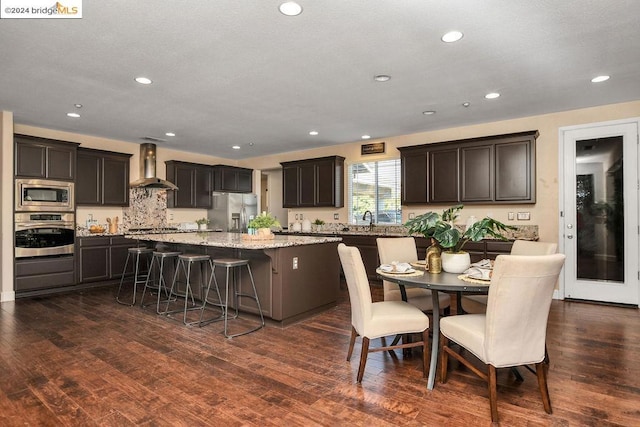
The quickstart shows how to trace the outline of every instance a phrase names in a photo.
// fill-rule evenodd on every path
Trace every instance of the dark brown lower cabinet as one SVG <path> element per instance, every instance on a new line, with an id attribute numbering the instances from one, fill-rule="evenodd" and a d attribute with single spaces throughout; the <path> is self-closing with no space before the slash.
<path id="1" fill-rule="evenodd" d="M 78 275 L 78 283 L 82 284 L 96 282 L 111 282 L 121 279 L 129 247 L 136 247 L 137 241 L 119 236 L 97 236 L 95 237 L 81 237 L 77 239 Z M 133 273 L 133 263 L 129 262 L 127 269 L 127 273 Z"/>
<path id="2" fill-rule="evenodd" d="M 75 280 L 74 255 L 67 255 L 58 257 L 46 257 L 22 259 L 15 260 L 15 287 L 16 297 L 31 296 L 57 292 L 66 289 L 75 285 Z"/>

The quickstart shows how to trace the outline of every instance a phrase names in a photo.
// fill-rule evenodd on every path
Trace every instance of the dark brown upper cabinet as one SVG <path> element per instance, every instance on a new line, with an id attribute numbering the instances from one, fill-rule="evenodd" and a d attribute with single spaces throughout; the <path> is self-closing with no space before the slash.
<path id="1" fill-rule="evenodd" d="M 78 148 L 77 157 L 76 205 L 110 206 L 129 206 L 129 175 L 131 154 L 82 148 Z"/>
<path id="2" fill-rule="evenodd" d="M 79 144 L 24 135 L 14 135 L 15 147 L 15 176 L 23 178 L 37 178 L 70 181 L 74 181 L 76 174 L 76 151 Z"/>
<path id="3" fill-rule="evenodd" d="M 251 169 L 237 167 L 224 165 L 217 165 L 213 167 L 214 173 L 214 190 L 217 191 L 227 192 L 250 193 L 252 192 L 252 180 L 253 170 Z"/>
<path id="4" fill-rule="evenodd" d="M 288 208 L 311 207 L 344 207 L 344 157 L 336 156 L 325 157 L 280 163 L 283 169 L 283 207 Z"/>
<path id="5" fill-rule="evenodd" d="M 535 178 L 535 143 L 539 131 L 525 132 L 404 147 L 400 147 L 402 167 L 402 204 L 449 203 L 536 203 Z"/>
<path id="6" fill-rule="evenodd" d="M 166 172 L 167 180 L 175 184 L 179 190 L 169 190 L 167 197 L 167 206 L 170 208 L 199 208 L 208 209 L 212 207 L 213 172 L 213 166 L 176 161 L 166 161 Z"/>

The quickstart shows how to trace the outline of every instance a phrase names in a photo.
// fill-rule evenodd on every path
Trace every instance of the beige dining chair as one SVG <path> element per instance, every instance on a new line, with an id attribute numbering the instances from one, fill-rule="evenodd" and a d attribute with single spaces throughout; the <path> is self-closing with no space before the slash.
<path id="1" fill-rule="evenodd" d="M 530 241 L 522 240 L 515 240 L 509 255 L 548 255 L 556 253 L 558 244 L 549 242 Z M 462 308 L 465 313 L 483 313 L 486 311 L 487 303 L 487 295 L 466 295 L 461 298 L 461 304 Z"/>
<path id="2" fill-rule="evenodd" d="M 389 264 L 395 261 L 409 263 L 418 261 L 417 249 L 414 237 L 399 237 L 395 238 L 376 238 L 380 263 L 384 264 Z M 423 311 L 433 311 L 432 291 L 420 288 L 412 288 L 405 288 L 408 302 Z M 390 281 L 383 280 L 383 295 L 385 301 L 398 301 L 402 300 L 400 289 L 398 285 Z M 448 294 L 443 293 L 439 293 L 438 297 L 439 305 L 441 310 L 450 306 L 450 298 Z"/>
<path id="3" fill-rule="evenodd" d="M 426 377 L 430 354 L 429 345 L 429 319 L 420 309 L 403 301 L 392 301 L 372 302 L 370 287 L 366 271 L 359 250 L 355 247 L 350 247 L 340 242 L 337 248 L 347 284 L 350 300 L 352 329 L 347 358 L 350 362 L 357 335 L 362 337 L 362 346 L 360 361 L 357 376 L 357 382 L 361 383 L 369 352 L 376 352 L 404 348 L 421 347 L 423 354 L 423 377 Z M 423 338 L 419 341 L 402 344 L 369 348 L 370 340 L 409 333 L 420 333 Z"/>
<path id="4" fill-rule="evenodd" d="M 440 320 L 440 374 L 441 382 L 446 383 L 448 358 L 453 357 L 488 383 L 489 400 L 492 422 L 498 422 L 496 373 L 497 368 L 513 367 L 534 364 L 544 408 L 547 413 L 552 412 L 547 383 L 547 371 L 548 365 L 544 363 L 547 321 L 555 285 L 564 263 L 565 255 L 561 254 L 535 256 L 498 256 L 495 262 L 488 297 L 486 314 L 469 314 L 446 317 Z M 470 361 L 449 346 L 449 341 L 453 341 L 465 349 L 486 365 L 488 372 L 481 371 Z"/>

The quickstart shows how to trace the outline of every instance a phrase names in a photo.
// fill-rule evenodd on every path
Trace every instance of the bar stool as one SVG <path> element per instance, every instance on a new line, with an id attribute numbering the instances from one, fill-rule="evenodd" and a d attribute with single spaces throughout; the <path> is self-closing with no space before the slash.
<path id="1" fill-rule="evenodd" d="M 214 281 L 217 287 L 217 281 L 214 272 L 216 267 L 222 267 L 226 269 L 225 293 L 224 314 L 224 334 L 226 338 L 231 338 L 250 333 L 263 328 L 265 324 L 264 319 L 251 269 L 249 264 L 249 260 L 244 259 L 226 258 L 221 259 L 213 259 L 213 265 L 212 274 Z M 261 321 L 259 325 L 255 327 L 239 333 L 231 334 L 228 333 L 229 293 L 229 279 L 230 273 L 234 273 L 232 286 L 233 288 L 233 301 L 235 309 L 235 314 L 231 319 L 238 319 L 239 311 L 239 297 L 243 297 L 250 298 L 256 301 L 257 306 Z M 244 294 L 239 291 L 239 284 L 238 280 L 242 266 L 246 266 L 250 279 L 253 291 L 253 295 L 248 294 Z"/>
<path id="2" fill-rule="evenodd" d="M 157 291 L 156 310 L 157 314 L 164 314 L 164 312 L 160 311 L 161 295 L 163 291 L 165 296 L 168 300 L 169 294 L 169 289 L 166 283 L 166 279 L 164 277 L 164 272 L 165 260 L 173 260 L 174 268 L 176 267 L 176 261 L 181 252 L 175 251 L 153 251 L 152 256 L 151 263 L 141 298 L 141 307 L 145 308 L 144 302 L 145 294 L 148 288 L 151 294 L 152 289 Z M 150 284 L 151 279 L 154 272 L 154 266 L 157 271 L 158 277 L 157 286 L 155 283 L 155 277 L 152 284 Z"/>
<path id="3" fill-rule="evenodd" d="M 153 252 L 153 249 L 145 247 L 134 247 L 128 248 L 128 252 L 116 297 L 116 301 L 121 304 L 131 306 L 135 305 L 136 299 L 136 290 L 138 285 L 146 282 L 148 274 L 144 274 L 150 270 L 150 256 Z M 135 265 L 133 275 L 133 295 L 131 303 L 121 301 L 120 298 L 123 284 L 127 275 L 127 269 L 130 258 L 134 258 Z M 146 265 L 147 269 L 145 271 L 141 271 L 140 266 L 140 261 L 143 256 L 146 261 Z"/>
<path id="4" fill-rule="evenodd" d="M 197 324 L 200 325 L 217 320 L 222 320 L 224 315 L 224 308 L 222 304 L 216 304 L 210 303 L 210 305 L 218 305 L 222 312 L 219 317 L 206 320 L 202 319 L 204 311 L 206 307 L 206 301 L 213 277 L 213 266 L 210 256 L 205 254 L 178 254 L 178 263 L 174 275 L 166 306 L 163 314 L 169 314 L 183 312 L 183 323 L 188 326 Z M 196 306 L 195 300 L 191 283 L 191 277 L 192 267 L 198 262 L 201 270 L 201 286 L 202 290 L 206 289 L 205 296 L 201 304 Z M 169 310 L 169 303 L 174 296 L 184 298 L 184 308 L 176 310 Z M 197 321 L 187 321 L 187 311 L 201 310 L 201 313 Z M 181 269 L 185 278 L 185 289 L 183 294 L 177 289 L 180 282 L 178 278 Z M 208 281 L 205 281 L 206 277 L 205 268 L 208 263 L 211 273 Z M 218 300 L 221 301 L 219 289 L 215 283 Z M 191 307 L 189 307 L 189 300 L 191 300 Z"/>

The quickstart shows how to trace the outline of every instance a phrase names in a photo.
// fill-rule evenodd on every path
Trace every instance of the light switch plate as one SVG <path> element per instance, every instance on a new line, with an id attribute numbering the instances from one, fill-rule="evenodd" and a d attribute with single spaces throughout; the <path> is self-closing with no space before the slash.
<path id="1" fill-rule="evenodd" d="M 334 213 L 334 220 L 339 220 L 339 215 L 338 213 Z"/>
<path id="2" fill-rule="evenodd" d="M 515 219 L 515 215 L 514 212 L 508 212 L 508 220 L 513 220 Z"/>
<path id="3" fill-rule="evenodd" d="M 408 219 L 410 219 L 410 220 L 415 218 L 415 214 L 413 213 L 409 213 L 408 215 Z"/>
<path id="4" fill-rule="evenodd" d="M 530 212 L 518 212 L 517 215 L 517 220 L 530 220 Z"/>

